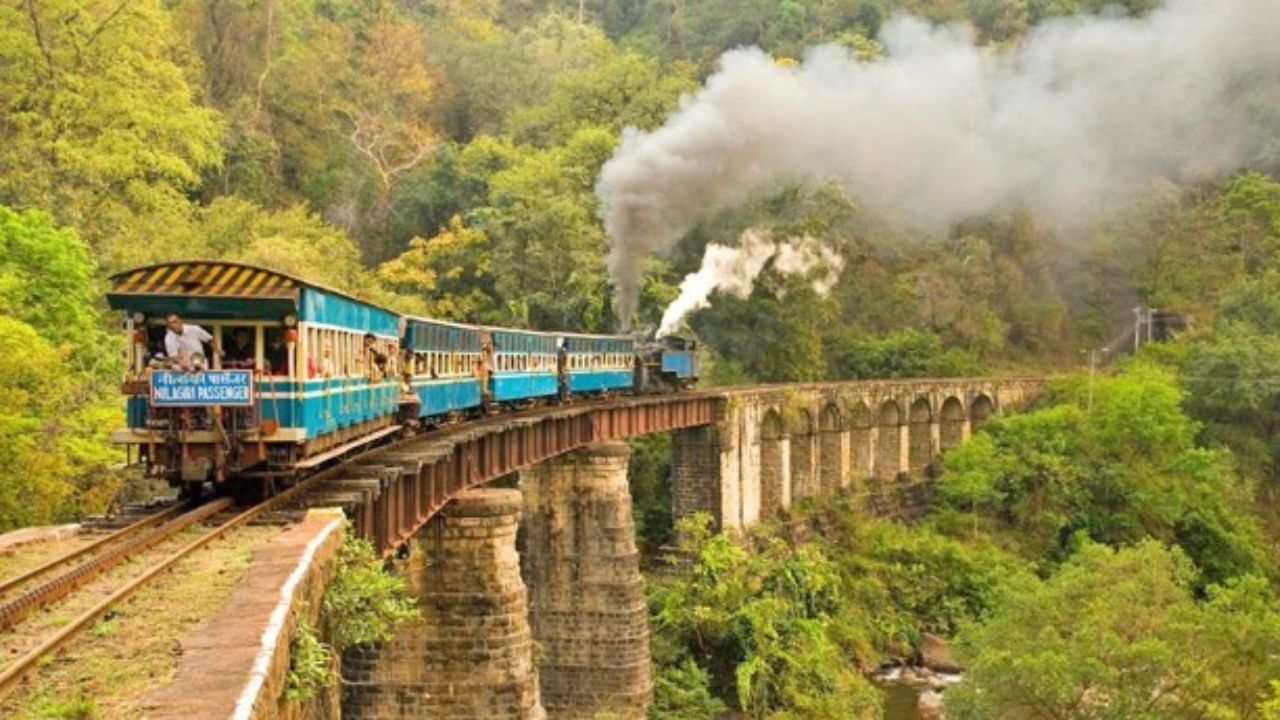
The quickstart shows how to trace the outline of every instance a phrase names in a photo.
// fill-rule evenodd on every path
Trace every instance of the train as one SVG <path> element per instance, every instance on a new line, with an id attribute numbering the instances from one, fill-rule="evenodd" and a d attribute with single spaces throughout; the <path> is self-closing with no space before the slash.
<path id="1" fill-rule="evenodd" d="M 121 389 L 126 401 L 125 427 L 111 431 L 111 441 L 127 448 L 129 461 L 190 494 L 228 483 L 271 491 L 325 465 L 387 439 L 484 416 L 613 395 L 681 392 L 695 386 L 699 373 L 696 341 L 675 337 L 650 340 L 634 336 L 554 332 L 465 324 L 401 314 L 349 294 L 269 268 L 227 261 L 195 260 L 152 264 L 111 275 L 107 304 L 122 314 L 127 368 Z"/>

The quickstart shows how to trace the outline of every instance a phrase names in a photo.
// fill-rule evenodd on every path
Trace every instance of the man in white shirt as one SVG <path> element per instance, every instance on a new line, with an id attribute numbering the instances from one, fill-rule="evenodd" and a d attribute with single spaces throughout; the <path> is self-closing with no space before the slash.
<path id="1" fill-rule="evenodd" d="M 178 364 L 183 369 L 193 369 L 204 364 L 204 355 L 203 343 L 213 342 L 212 335 L 197 325 L 185 325 L 177 313 L 167 316 L 168 331 L 165 337 L 165 347 L 168 358 Z"/>

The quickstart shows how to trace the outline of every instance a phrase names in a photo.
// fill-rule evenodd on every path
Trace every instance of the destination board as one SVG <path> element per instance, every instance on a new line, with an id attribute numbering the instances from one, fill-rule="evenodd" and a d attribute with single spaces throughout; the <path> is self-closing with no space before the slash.
<path id="1" fill-rule="evenodd" d="M 188 372 L 169 370 L 155 370 L 151 372 L 150 385 L 151 405 L 163 407 L 194 407 L 220 405 L 233 406 L 249 406 L 253 404 L 252 381 L 252 370 L 233 370 Z"/>

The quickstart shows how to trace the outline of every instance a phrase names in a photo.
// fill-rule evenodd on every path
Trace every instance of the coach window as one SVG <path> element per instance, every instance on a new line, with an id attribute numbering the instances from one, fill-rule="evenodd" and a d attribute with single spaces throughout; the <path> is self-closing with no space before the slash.
<path id="1" fill-rule="evenodd" d="M 266 327 L 261 329 L 263 340 L 262 346 L 263 362 L 262 367 L 273 376 L 279 377 L 288 376 L 290 372 L 289 363 L 289 350 L 284 338 L 284 329 L 280 327 Z"/>
<path id="2" fill-rule="evenodd" d="M 253 368 L 256 356 L 255 327 L 246 325 L 223 325 L 219 334 L 221 342 L 222 364 L 223 368 Z"/>

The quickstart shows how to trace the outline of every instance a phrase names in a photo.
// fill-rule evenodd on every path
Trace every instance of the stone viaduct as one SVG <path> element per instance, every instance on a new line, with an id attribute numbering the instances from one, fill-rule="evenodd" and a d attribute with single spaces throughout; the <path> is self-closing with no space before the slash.
<path id="1" fill-rule="evenodd" d="M 804 498 L 894 484 L 930 474 L 942 452 L 962 442 L 991 415 L 1024 403 L 1042 388 L 1040 379 L 968 379 L 857 382 L 749 387 L 597 402 L 485 421 L 430 446 L 346 472 L 318 502 L 344 503 L 357 531 L 401 552 L 399 567 L 419 598 L 423 616 L 386 645 L 347 653 L 342 664 L 342 716 L 362 720 L 429 717 L 473 720 L 645 717 L 652 693 L 647 618 L 627 480 L 629 453 L 623 437 L 667 430 L 673 433 L 673 508 L 677 517 L 705 511 L 727 532 L 742 532 Z M 510 476 L 518 480 L 501 488 L 480 486 Z"/>
<path id="2" fill-rule="evenodd" d="M 998 410 L 1019 406 L 1042 388 L 1039 379 L 888 381 L 766 386 L 725 392 L 714 423 L 673 432 L 673 509 L 677 518 L 701 511 L 710 513 L 724 530 L 745 529 L 804 498 L 852 488 L 863 490 L 865 481 L 889 481 L 932 473 L 942 452 L 968 439 L 972 431 Z"/>
<path id="3" fill-rule="evenodd" d="M 580 423 L 556 431 L 563 440 L 539 462 L 494 462 L 492 475 L 516 468 L 519 489 L 460 489 L 409 542 L 403 571 L 420 598 L 423 617 L 386 646 L 348 653 L 343 665 L 343 717 L 365 720 L 439 716 L 451 719 L 644 718 L 652 694 L 648 626 L 627 482 L 628 449 L 620 438 L 664 429 L 673 432 L 672 493 L 677 517 L 706 511 L 724 531 L 740 532 L 802 499 L 929 474 L 942 452 L 961 443 L 993 413 L 1023 404 L 1043 387 L 1039 379 L 958 379 L 836 383 L 723 389 L 656 398 L 619 398 L 607 416 L 576 415 L 562 408 L 552 415 Z M 675 401 L 703 403 L 663 420 L 644 408 Z"/>

